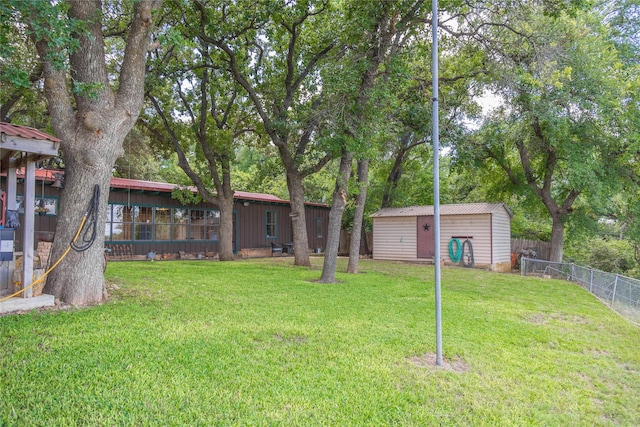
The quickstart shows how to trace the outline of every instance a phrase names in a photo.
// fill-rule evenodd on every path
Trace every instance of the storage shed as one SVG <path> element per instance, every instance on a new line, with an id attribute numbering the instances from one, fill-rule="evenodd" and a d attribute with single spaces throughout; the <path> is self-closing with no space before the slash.
<path id="1" fill-rule="evenodd" d="M 511 266 L 510 251 L 510 225 L 513 212 L 503 203 L 470 203 L 440 205 L 440 251 L 442 260 L 453 264 L 449 251 L 450 240 L 455 239 L 462 243 L 467 239 L 471 242 L 475 266 L 487 268 L 496 271 L 509 271 Z M 434 240 L 434 206 L 414 206 L 398 208 L 384 208 L 371 215 L 373 222 L 373 258 L 383 260 L 399 260 L 432 262 L 435 253 Z"/>

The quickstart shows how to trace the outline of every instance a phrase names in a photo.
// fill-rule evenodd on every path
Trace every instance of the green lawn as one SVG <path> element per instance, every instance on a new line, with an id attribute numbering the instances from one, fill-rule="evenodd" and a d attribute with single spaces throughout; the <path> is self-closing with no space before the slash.
<path id="1" fill-rule="evenodd" d="M 428 426 L 433 425 L 507 426 L 640 425 L 640 328 L 619 317 L 578 286 L 564 282 L 458 268 L 444 268 L 442 274 L 444 356 L 456 369 L 437 369 L 419 362 L 435 351 L 433 268 L 416 265 L 362 261 L 360 275 L 338 274 L 339 284 L 327 285 L 312 282 L 320 276 L 318 258 L 314 269 L 293 267 L 291 258 L 227 262 L 110 262 L 106 277 L 115 285 L 110 302 L 91 308 L 0 317 L 0 425 L 214 425 Z"/>

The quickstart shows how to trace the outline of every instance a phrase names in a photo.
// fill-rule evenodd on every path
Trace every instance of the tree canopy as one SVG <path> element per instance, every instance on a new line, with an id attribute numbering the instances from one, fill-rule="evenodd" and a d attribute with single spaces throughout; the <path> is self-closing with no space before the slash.
<path id="1" fill-rule="evenodd" d="M 61 200 L 60 228 L 72 230 L 92 182 L 98 180 L 106 206 L 107 181 L 115 164 L 116 173 L 126 177 L 170 176 L 196 184 L 202 197 L 219 207 L 221 218 L 228 218 L 234 190 L 269 192 L 291 200 L 295 248 L 307 248 L 304 201 L 333 202 L 332 229 L 351 228 L 356 236 L 367 214 L 381 207 L 432 203 L 431 136 L 431 50 L 430 5 L 422 0 L 365 1 L 207 0 L 154 2 L 150 1 L 42 1 L 35 3 L 9 0 L 0 6 L 0 80 L 0 119 L 50 129 L 62 138 L 69 199 Z M 441 1 L 440 104 L 442 152 L 442 197 L 447 203 L 501 200 L 515 208 L 514 234 L 552 239 L 552 259 L 562 259 L 565 237 L 600 235 L 602 217 L 619 223 L 622 236 L 640 242 L 640 168 L 639 2 L 635 0 L 590 2 L 580 0 L 508 2 L 487 0 L 467 2 Z M 489 93 L 501 106 L 484 116 L 479 99 Z M 62 277 L 53 276 L 50 286 L 69 299 L 76 298 L 62 291 Z M 307 251 L 295 251 L 295 264 L 310 265 Z M 78 257 L 98 265 L 99 250 Z M 223 245 L 225 227 L 222 223 L 221 250 L 231 260 L 230 246 Z M 326 278 L 331 281 L 335 267 L 328 264 Z M 350 248 L 356 260 L 350 271 L 357 271 L 357 248 Z M 92 300 L 104 285 L 96 280 Z"/>

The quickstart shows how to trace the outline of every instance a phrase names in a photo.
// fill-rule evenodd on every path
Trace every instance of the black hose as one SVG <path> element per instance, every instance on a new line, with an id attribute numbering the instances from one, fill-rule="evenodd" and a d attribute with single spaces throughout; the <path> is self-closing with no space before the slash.
<path id="1" fill-rule="evenodd" d="M 462 246 L 463 250 L 462 251 L 463 253 L 462 258 L 463 266 L 469 268 L 473 267 L 474 265 L 474 260 L 473 249 L 471 241 L 467 239 L 463 242 Z M 469 250 L 465 251 L 465 250 L 465 246 L 467 246 Z"/>
<path id="2" fill-rule="evenodd" d="M 81 243 L 79 244 L 71 241 L 71 247 L 77 252 L 81 252 L 85 251 L 91 247 L 95 240 L 97 235 L 97 223 L 99 211 L 100 188 L 97 183 L 94 187 L 94 191 L 85 214 L 87 219 L 80 234 L 81 238 Z"/>

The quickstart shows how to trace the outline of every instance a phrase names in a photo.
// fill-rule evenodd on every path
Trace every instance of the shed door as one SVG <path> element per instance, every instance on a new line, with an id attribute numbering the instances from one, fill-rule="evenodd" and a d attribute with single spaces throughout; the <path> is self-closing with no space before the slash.
<path id="1" fill-rule="evenodd" d="M 431 258 L 435 255 L 434 236 L 434 228 L 433 224 L 434 220 L 434 216 L 417 216 L 417 258 Z"/>

